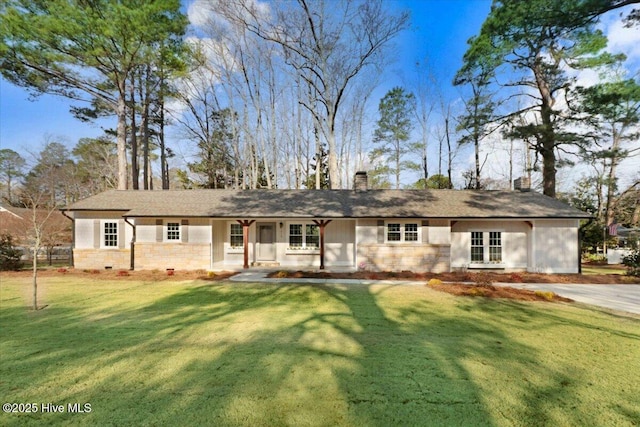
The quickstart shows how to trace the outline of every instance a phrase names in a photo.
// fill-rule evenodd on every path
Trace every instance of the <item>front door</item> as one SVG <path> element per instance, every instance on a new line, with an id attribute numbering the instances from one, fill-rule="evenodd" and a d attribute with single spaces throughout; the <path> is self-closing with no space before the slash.
<path id="1" fill-rule="evenodd" d="M 275 242 L 275 224 L 258 224 L 258 261 L 275 261 L 276 257 Z"/>

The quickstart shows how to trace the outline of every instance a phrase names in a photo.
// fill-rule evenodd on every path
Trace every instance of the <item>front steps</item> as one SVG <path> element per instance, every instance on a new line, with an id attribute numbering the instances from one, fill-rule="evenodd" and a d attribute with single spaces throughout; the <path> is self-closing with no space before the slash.
<path id="1" fill-rule="evenodd" d="M 251 266 L 254 267 L 279 267 L 280 265 L 280 263 L 275 261 L 258 261 L 251 263 Z"/>

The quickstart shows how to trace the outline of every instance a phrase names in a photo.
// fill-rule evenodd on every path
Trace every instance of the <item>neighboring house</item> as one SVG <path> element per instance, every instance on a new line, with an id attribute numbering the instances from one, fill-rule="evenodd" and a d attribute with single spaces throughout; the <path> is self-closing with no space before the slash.
<path id="1" fill-rule="evenodd" d="M 65 217 L 61 212 L 57 211 L 36 210 L 36 222 L 41 225 L 42 239 L 41 245 L 48 259 L 69 259 L 72 236 L 70 219 Z M 24 252 L 23 259 L 31 259 L 34 229 L 33 220 L 33 213 L 32 209 L 7 206 L 0 206 L 0 234 L 10 234 L 13 238 L 14 243 Z"/>
<path id="2" fill-rule="evenodd" d="M 16 242 L 17 241 L 23 239 L 25 235 L 27 225 L 23 216 L 27 214 L 29 209 L 0 206 L 0 234 L 10 234 Z"/>
<path id="3" fill-rule="evenodd" d="M 95 269 L 228 269 L 255 266 L 280 266 L 286 268 L 348 267 L 353 269 L 444 272 L 465 269 L 497 269 L 507 271 L 533 271 L 553 273 L 577 273 L 579 268 L 578 232 L 580 220 L 590 218 L 589 214 L 577 210 L 558 200 L 528 191 L 424 190 L 367 190 L 367 174 L 359 171 L 356 175 L 355 190 L 218 190 L 108 191 L 73 204 L 66 211 L 74 220 L 74 258 L 76 268 Z"/>

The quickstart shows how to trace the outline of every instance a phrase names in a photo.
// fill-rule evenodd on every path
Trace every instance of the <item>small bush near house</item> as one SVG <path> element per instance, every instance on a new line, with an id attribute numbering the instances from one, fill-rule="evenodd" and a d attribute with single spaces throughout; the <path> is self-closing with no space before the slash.
<path id="1" fill-rule="evenodd" d="M 439 279 L 432 278 L 427 282 L 427 286 L 431 286 L 430 287 L 442 285 L 442 281 Z"/>
<path id="2" fill-rule="evenodd" d="M 545 299 L 545 300 L 549 301 L 553 301 L 555 296 L 555 293 L 550 291 L 543 291 L 537 290 L 536 292 L 535 290 L 535 295 Z"/>
<path id="3" fill-rule="evenodd" d="M 486 296 L 490 293 L 490 289 L 485 287 L 481 285 L 482 286 L 473 286 L 469 288 L 468 295 L 473 296 Z"/>
<path id="4" fill-rule="evenodd" d="M 636 276 L 640 276 L 640 250 L 636 248 L 636 250 L 622 258 L 622 264 L 626 266 L 628 275 Z"/>
<path id="5" fill-rule="evenodd" d="M 277 271 L 273 276 L 275 278 L 285 278 L 289 277 L 289 273 L 288 272 L 284 270 L 279 270 L 281 271 Z"/>
<path id="6" fill-rule="evenodd" d="M 15 271 L 20 270 L 22 266 L 21 255 L 21 251 L 14 246 L 12 236 L 8 234 L 2 234 L 0 237 L 0 271 L 8 271 L 12 270 Z"/>

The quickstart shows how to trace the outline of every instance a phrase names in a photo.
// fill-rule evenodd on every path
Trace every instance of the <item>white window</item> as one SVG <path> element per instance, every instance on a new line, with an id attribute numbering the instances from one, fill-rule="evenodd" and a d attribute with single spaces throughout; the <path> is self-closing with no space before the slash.
<path id="1" fill-rule="evenodd" d="M 483 232 L 471 232 L 471 263 L 484 263 L 484 247 Z"/>
<path id="2" fill-rule="evenodd" d="M 289 248 L 294 248 L 315 249 L 320 247 L 320 237 L 319 226 L 314 224 L 289 224 Z"/>
<path id="3" fill-rule="evenodd" d="M 502 263 L 502 247 L 501 232 L 489 232 L 489 259 L 490 263 Z"/>
<path id="4" fill-rule="evenodd" d="M 169 241 L 180 241 L 180 236 L 181 232 L 180 227 L 180 223 L 178 222 L 167 222 L 166 225 L 166 240 Z"/>
<path id="5" fill-rule="evenodd" d="M 230 224 L 230 244 L 231 248 L 244 248 L 243 226 L 239 224 Z"/>
<path id="6" fill-rule="evenodd" d="M 319 248 L 320 244 L 320 239 L 319 226 L 314 224 L 305 224 L 305 247 L 314 248 Z"/>
<path id="7" fill-rule="evenodd" d="M 471 264 L 498 264 L 502 263 L 502 237 L 500 231 L 471 231 L 471 241 L 470 258 Z"/>
<path id="8" fill-rule="evenodd" d="M 391 223 L 387 224 L 387 241 L 401 241 L 402 232 L 401 231 L 401 224 L 397 223 Z"/>
<path id="9" fill-rule="evenodd" d="M 420 242 L 420 228 L 417 222 L 390 222 L 386 224 L 386 242 Z"/>
<path id="10" fill-rule="evenodd" d="M 418 224 L 416 223 L 406 223 L 404 226 L 404 240 L 408 242 L 414 242 L 418 241 Z"/>
<path id="11" fill-rule="evenodd" d="M 118 247 L 118 221 L 104 221 L 103 224 L 103 247 L 108 248 Z"/>

